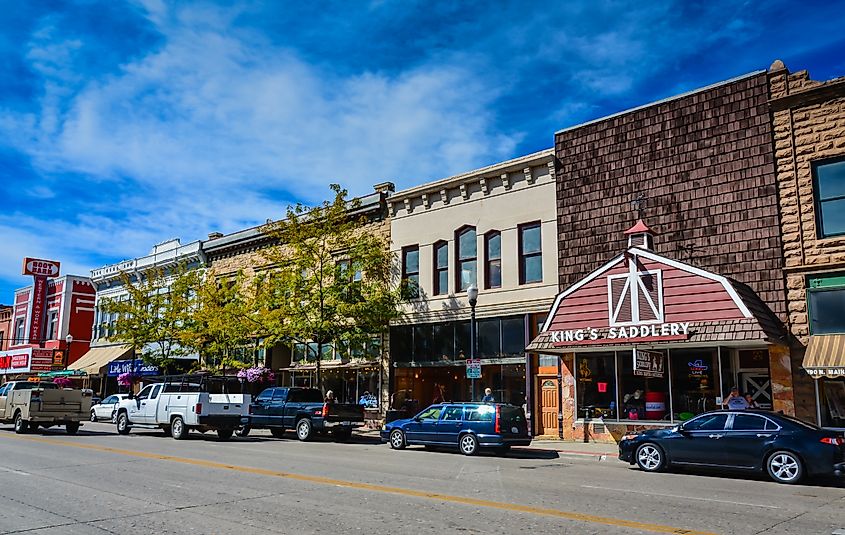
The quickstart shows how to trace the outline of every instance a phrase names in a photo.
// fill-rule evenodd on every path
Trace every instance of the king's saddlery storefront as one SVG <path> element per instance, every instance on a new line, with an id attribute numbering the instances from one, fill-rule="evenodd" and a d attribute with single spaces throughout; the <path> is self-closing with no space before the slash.
<path id="1" fill-rule="evenodd" d="M 748 286 L 654 252 L 654 233 L 640 220 L 628 232 L 628 249 L 558 295 L 546 320 L 526 351 L 540 354 L 533 389 L 532 417 L 535 435 L 573 440 L 612 441 L 631 430 L 671 425 L 705 411 L 719 408 L 736 386 L 741 395 L 749 394 L 752 406 L 790 412 L 789 399 L 779 397 L 781 384 L 789 384 L 791 371 L 781 365 L 789 354 L 785 331 L 778 319 Z"/>

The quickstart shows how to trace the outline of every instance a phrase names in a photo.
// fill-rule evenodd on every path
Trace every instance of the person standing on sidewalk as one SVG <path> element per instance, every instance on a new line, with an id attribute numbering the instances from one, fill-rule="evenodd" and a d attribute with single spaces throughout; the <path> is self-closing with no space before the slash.
<path id="1" fill-rule="evenodd" d="M 493 390 L 489 387 L 485 389 L 485 394 L 482 399 L 482 402 L 487 403 L 493 403 L 496 401 L 493 395 L 492 391 Z"/>

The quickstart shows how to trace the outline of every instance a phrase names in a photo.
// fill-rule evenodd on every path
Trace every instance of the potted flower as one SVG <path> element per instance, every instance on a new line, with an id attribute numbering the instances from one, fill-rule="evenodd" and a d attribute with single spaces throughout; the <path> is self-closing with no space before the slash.
<path id="1" fill-rule="evenodd" d="M 275 380 L 275 376 L 272 370 L 263 366 L 256 367 L 252 367 L 240 370 L 237 375 L 238 379 L 245 380 L 250 383 L 255 383 L 260 384 L 273 382 Z"/>
<path id="2" fill-rule="evenodd" d="M 65 377 L 58 377 L 54 378 L 53 383 L 57 385 L 58 387 L 63 389 L 66 388 L 70 388 L 72 384 L 72 382 L 69 378 Z"/>

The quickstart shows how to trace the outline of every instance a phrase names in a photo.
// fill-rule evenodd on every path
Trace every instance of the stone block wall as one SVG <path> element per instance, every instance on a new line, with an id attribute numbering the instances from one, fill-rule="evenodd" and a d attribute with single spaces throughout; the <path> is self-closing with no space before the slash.
<path id="1" fill-rule="evenodd" d="M 787 324 L 794 339 L 792 352 L 793 385 L 795 392 L 797 416 L 815 420 L 813 382 L 800 367 L 810 334 L 806 290 L 808 276 L 845 270 L 845 236 L 820 238 L 818 233 L 812 164 L 816 161 L 845 156 L 845 77 L 824 82 L 812 81 L 807 71 L 790 72 L 778 60 L 769 71 L 769 103 L 773 128 L 775 162 L 780 209 L 780 224 L 782 234 L 786 291 Z"/>

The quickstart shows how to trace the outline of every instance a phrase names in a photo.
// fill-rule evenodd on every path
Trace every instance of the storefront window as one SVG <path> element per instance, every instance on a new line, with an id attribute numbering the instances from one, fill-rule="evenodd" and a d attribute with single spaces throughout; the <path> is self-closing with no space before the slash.
<path id="1" fill-rule="evenodd" d="M 414 348 L 414 360 L 419 361 L 432 361 L 432 347 L 433 343 L 432 334 L 432 327 L 429 323 L 424 325 L 418 325 L 414 326 L 414 340 L 413 344 Z"/>
<path id="2" fill-rule="evenodd" d="M 501 319 L 501 332 L 502 346 L 501 353 L 505 356 L 519 356 L 523 355 L 525 346 L 527 345 L 525 338 L 525 319 L 522 315 L 517 317 L 505 318 Z"/>
<path id="3" fill-rule="evenodd" d="M 670 350 L 670 354 L 672 374 L 672 409 L 677 420 L 684 421 L 697 414 L 718 408 L 715 399 L 720 396 L 719 387 L 717 350 L 708 348 L 694 349 Z"/>
<path id="4" fill-rule="evenodd" d="M 454 324 L 449 323 L 443 324 L 435 324 L 433 327 L 433 340 L 434 348 L 433 355 L 435 359 L 443 361 L 448 360 L 452 360 L 455 354 L 454 349 Z"/>
<path id="5" fill-rule="evenodd" d="M 477 321 L 478 333 L 478 347 L 477 358 L 493 358 L 498 356 L 500 351 L 500 344 L 499 319 L 484 319 Z"/>
<path id="6" fill-rule="evenodd" d="M 590 418 L 597 417 L 616 418 L 616 383 L 614 371 L 614 352 L 607 353 L 581 354 L 576 356 L 575 365 L 575 373 L 577 380 L 577 401 L 576 412 L 578 418 Z"/>
<path id="7" fill-rule="evenodd" d="M 620 419 L 635 420 L 670 420 L 669 397 L 669 382 L 668 378 L 670 371 L 664 364 L 663 371 L 655 376 L 644 376 L 642 371 L 634 372 L 634 354 L 632 350 L 617 352 L 620 390 Z M 653 351 L 656 355 L 662 355 L 665 360 L 665 352 Z"/>
<path id="8" fill-rule="evenodd" d="M 826 378 L 816 380 L 819 390 L 820 412 L 821 421 L 820 424 L 824 427 L 845 428 L 845 379 L 840 378 L 836 379 Z"/>
<path id="9" fill-rule="evenodd" d="M 379 369 L 360 369 L 357 375 L 357 388 L 358 404 L 368 408 L 377 408 L 380 402 L 379 395 L 380 390 L 379 385 Z"/>
<path id="10" fill-rule="evenodd" d="M 469 359 L 471 347 L 471 330 L 469 321 L 455 322 L 455 349 L 456 353 L 455 358 L 457 360 Z"/>
<path id="11" fill-rule="evenodd" d="M 412 361 L 413 349 L 413 326 L 396 326 L 390 328 L 390 345 L 391 359 L 395 362 L 408 362 Z"/>

